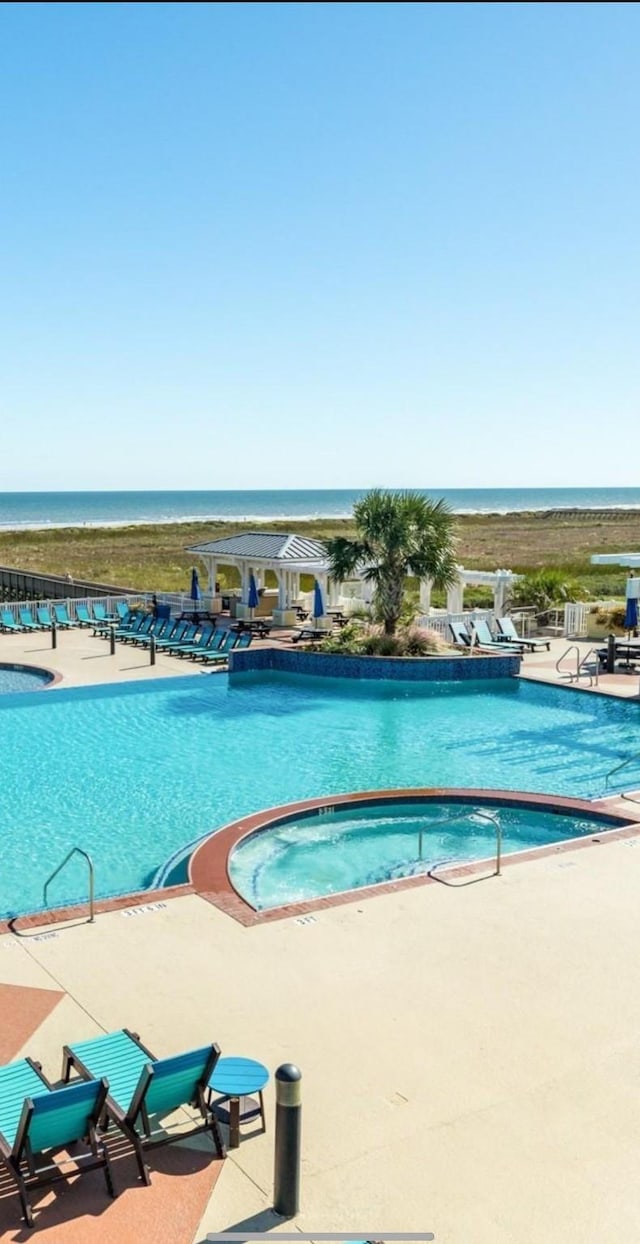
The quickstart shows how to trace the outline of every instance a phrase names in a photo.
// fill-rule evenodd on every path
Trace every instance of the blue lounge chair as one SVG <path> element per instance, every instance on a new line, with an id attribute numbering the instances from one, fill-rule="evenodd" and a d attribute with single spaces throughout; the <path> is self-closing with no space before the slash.
<path id="1" fill-rule="evenodd" d="M 52 611 L 56 621 L 57 626 L 61 629 L 68 629 L 84 625 L 80 620 L 74 620 L 70 618 L 66 604 L 52 606 Z"/>
<path id="2" fill-rule="evenodd" d="M 536 638 L 525 638 L 519 635 L 515 627 L 513 620 L 509 617 L 497 617 L 496 621 L 499 632 L 511 643 L 531 651 L 538 651 L 543 648 L 550 652 L 550 640 L 544 637 Z"/>
<path id="3" fill-rule="evenodd" d="M 10 609 L 2 609 L 0 612 L 0 629 L 5 633 L 23 633 L 26 628 L 21 624 L 17 622 Z"/>
<path id="4" fill-rule="evenodd" d="M 166 631 L 162 637 L 158 640 L 158 647 L 165 650 L 179 646 L 182 642 L 187 642 L 186 637 L 191 630 L 189 623 L 183 620 L 177 619 L 171 629 Z"/>
<path id="5" fill-rule="evenodd" d="M 131 642 L 138 636 L 148 633 L 153 625 L 154 621 L 152 614 L 142 614 L 139 624 L 135 625 L 133 629 L 129 630 L 128 628 L 117 629 L 115 633 L 117 638 L 126 643 Z"/>
<path id="6" fill-rule="evenodd" d="M 126 602 L 118 601 L 115 608 L 121 623 L 125 623 L 131 614 L 131 610 Z"/>
<path id="7" fill-rule="evenodd" d="M 89 627 L 94 625 L 94 621 L 89 612 L 88 606 L 79 604 L 75 606 L 75 611 L 77 623 L 82 627 Z"/>
<path id="8" fill-rule="evenodd" d="M 110 1161 L 98 1125 L 106 1106 L 108 1087 L 104 1078 L 59 1089 L 52 1088 L 39 1066 L 30 1059 L 23 1059 L 0 1068 L 0 1158 L 17 1187 L 25 1219 L 29 1227 L 34 1225 L 30 1193 L 33 1188 L 45 1186 L 58 1179 L 70 1179 L 85 1171 L 98 1168 L 103 1169 L 109 1193 L 114 1196 L 115 1192 Z M 53 1152 L 83 1141 L 88 1141 L 88 1151 L 85 1155 L 74 1150 L 71 1170 L 65 1172 L 60 1161 L 54 1161 Z"/>
<path id="9" fill-rule="evenodd" d="M 205 1132 L 211 1133 L 219 1157 L 224 1157 L 225 1151 L 217 1121 L 206 1099 L 207 1088 L 220 1054 L 219 1046 L 212 1044 L 180 1055 L 159 1060 L 141 1043 L 137 1034 L 123 1030 L 64 1047 L 62 1076 L 66 1082 L 73 1071 L 88 1081 L 108 1077 L 109 1089 L 106 1105 L 107 1114 L 125 1134 L 134 1147 L 143 1183 L 150 1183 L 149 1169 L 144 1159 L 144 1150 Z M 188 1132 L 170 1133 L 158 1126 L 152 1127 L 150 1115 L 164 1116 L 188 1104 L 197 1107 L 202 1118 Z"/>
<path id="10" fill-rule="evenodd" d="M 176 655 L 182 658 L 187 656 L 192 657 L 205 651 L 214 651 L 218 649 L 226 633 L 224 630 L 209 627 L 202 630 L 199 638 L 193 642 L 178 646 L 174 651 Z"/>
<path id="11" fill-rule="evenodd" d="M 105 606 L 94 601 L 93 608 L 93 616 L 95 621 L 101 623 L 110 621 L 109 620 Z"/>
<path id="12" fill-rule="evenodd" d="M 184 621 L 180 623 L 186 628 L 180 633 L 180 637 L 169 641 L 164 647 L 164 651 L 169 655 L 173 655 L 184 646 L 190 645 L 195 643 L 198 635 L 198 627 L 191 623 Z"/>
<path id="13" fill-rule="evenodd" d="M 42 629 L 46 628 L 49 629 L 53 626 L 53 620 L 49 608 L 45 606 L 36 608 L 36 613 L 37 621 L 39 622 Z"/>
<path id="14" fill-rule="evenodd" d="M 470 652 L 471 644 L 471 636 L 462 623 L 456 623 L 450 621 L 448 625 L 453 637 L 454 646 Z M 473 647 L 473 651 L 478 652 L 494 652 L 498 645 L 493 643 L 488 647 L 481 643 L 474 643 Z M 505 646 L 500 645 L 503 651 L 507 650 Z"/>
<path id="15" fill-rule="evenodd" d="M 40 624 L 34 620 L 31 610 L 28 608 L 22 608 L 17 611 L 24 630 L 29 631 L 38 631 L 44 629 L 41 624 Z"/>
<path id="16" fill-rule="evenodd" d="M 227 662 L 229 651 L 237 646 L 241 637 L 228 629 L 224 638 L 216 650 L 206 650 L 193 654 L 193 660 L 200 660 L 204 663 L 209 664 L 222 664 Z"/>
<path id="17" fill-rule="evenodd" d="M 151 625 L 147 630 L 143 628 L 138 632 L 132 636 L 131 641 L 134 645 L 144 647 L 150 646 L 152 638 L 157 641 L 164 635 L 167 630 L 167 620 L 162 618 L 152 618 Z"/>

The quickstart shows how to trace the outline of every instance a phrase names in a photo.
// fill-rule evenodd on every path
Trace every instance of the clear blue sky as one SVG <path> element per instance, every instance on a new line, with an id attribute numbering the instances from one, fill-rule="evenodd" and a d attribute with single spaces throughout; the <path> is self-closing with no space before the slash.
<path id="1" fill-rule="evenodd" d="M 639 233 L 640 6 L 636 4 L 87 4 L 0 4 L 0 490 L 63 488 L 637 485 L 639 477 L 640 246 Z"/>

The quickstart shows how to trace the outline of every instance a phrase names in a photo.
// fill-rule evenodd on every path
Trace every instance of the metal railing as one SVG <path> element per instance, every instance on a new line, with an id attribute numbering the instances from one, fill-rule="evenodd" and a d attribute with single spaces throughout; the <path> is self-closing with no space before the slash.
<path id="1" fill-rule="evenodd" d="M 475 807 L 470 812 L 475 816 L 489 822 L 494 826 L 496 833 L 496 863 L 494 875 L 501 876 L 502 838 L 502 827 L 498 813 L 489 812 L 482 808 Z M 430 822 L 425 830 L 422 825 L 419 830 L 418 859 L 423 860 L 423 846 L 424 834 L 460 819 L 460 814 L 457 810 L 448 817 L 436 822 Z M 429 872 L 433 872 L 439 865 L 435 864 Z M 458 861 L 459 865 L 466 861 Z"/>
<path id="2" fill-rule="evenodd" d="M 88 922 L 93 923 L 95 919 L 94 912 L 94 866 L 91 856 L 81 848 L 74 846 L 68 853 L 62 862 L 47 879 L 43 888 L 43 900 L 46 907 L 48 904 L 47 893 L 50 884 L 61 872 L 72 857 L 77 853 L 87 861 L 89 880 L 89 907 L 90 913 Z"/>
<path id="3" fill-rule="evenodd" d="M 579 682 L 581 677 L 588 677 L 590 681 L 590 686 L 599 685 L 599 651 L 596 647 L 591 648 L 583 655 L 577 644 L 569 646 L 558 659 L 555 664 L 556 671 L 560 674 L 568 674 L 570 682 Z M 571 653 L 575 653 L 575 671 L 562 669 L 562 663 Z M 587 663 L 591 657 L 595 657 L 595 663 L 592 669 Z"/>
<path id="4" fill-rule="evenodd" d="M 621 772 L 628 766 L 634 762 L 640 764 L 640 752 L 635 754 L 624 759 L 607 773 L 605 777 L 605 789 L 609 789 L 610 785 L 610 779 L 616 774 Z"/>

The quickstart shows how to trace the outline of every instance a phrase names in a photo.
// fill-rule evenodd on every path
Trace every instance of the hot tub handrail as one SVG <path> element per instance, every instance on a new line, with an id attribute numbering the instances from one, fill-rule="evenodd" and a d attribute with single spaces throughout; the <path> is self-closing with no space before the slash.
<path id="1" fill-rule="evenodd" d="M 93 923 L 95 919 L 94 914 L 94 867 L 92 857 L 83 849 L 75 845 L 68 853 L 61 863 L 48 878 L 44 884 L 43 891 L 43 900 L 46 907 L 47 905 L 47 892 L 50 884 L 64 868 L 71 858 L 76 854 L 81 855 L 86 861 L 88 866 L 89 882 L 89 907 L 90 913 L 88 922 Z"/>
<path id="2" fill-rule="evenodd" d="M 483 808 L 473 807 L 473 814 L 491 822 L 496 830 L 496 866 L 495 875 L 501 876 L 502 832 L 502 827 L 498 813 L 492 813 Z M 459 819 L 459 812 L 455 812 L 451 816 L 429 824 L 428 831 L 435 829 Z M 419 833 L 419 859 L 423 860 L 423 840 L 425 829 L 421 826 Z"/>
<path id="3" fill-rule="evenodd" d="M 496 831 L 496 877 L 501 876 L 502 864 L 502 825 L 497 812 L 489 812 L 483 807 L 473 807 L 472 812 L 467 812 L 466 816 L 481 816 L 485 821 L 490 821 Z M 451 825 L 451 821 L 459 821 L 459 812 L 452 812 L 451 816 L 443 817 L 442 821 L 431 821 L 427 828 L 429 830 L 440 830 L 441 825 Z M 425 831 L 421 825 L 418 835 L 418 860 L 422 860 L 423 856 L 422 848 Z"/>

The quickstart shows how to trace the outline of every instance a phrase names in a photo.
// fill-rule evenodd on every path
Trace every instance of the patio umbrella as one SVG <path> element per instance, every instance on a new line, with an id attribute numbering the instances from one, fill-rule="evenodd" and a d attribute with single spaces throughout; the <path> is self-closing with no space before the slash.
<path id="1" fill-rule="evenodd" d="M 190 598 L 195 604 L 202 599 L 202 595 L 199 583 L 199 579 L 197 570 L 194 566 L 192 570 L 190 593 Z M 198 615 L 196 610 L 194 610 L 194 619 L 196 619 Z"/>
<path id="2" fill-rule="evenodd" d="M 314 593 L 313 616 L 316 621 L 324 615 L 324 604 L 320 584 L 316 578 L 314 586 Z"/>
<path id="3" fill-rule="evenodd" d="M 249 581 L 248 606 L 251 611 L 251 615 L 253 618 L 253 610 L 259 606 L 259 596 L 253 572 L 251 571 Z"/>
<path id="4" fill-rule="evenodd" d="M 630 632 L 636 630 L 638 623 L 638 595 L 640 591 L 640 580 L 630 575 L 626 585 L 626 606 L 624 624 L 624 629 Z"/>

